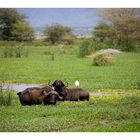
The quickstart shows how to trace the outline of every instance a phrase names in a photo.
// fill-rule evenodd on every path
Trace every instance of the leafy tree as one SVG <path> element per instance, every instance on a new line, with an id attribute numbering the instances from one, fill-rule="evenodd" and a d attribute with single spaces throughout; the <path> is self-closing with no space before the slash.
<path id="1" fill-rule="evenodd" d="M 58 43 L 64 43 L 64 42 L 69 44 L 70 43 L 74 43 L 70 40 L 73 40 L 74 37 L 72 33 L 71 32 L 71 28 L 69 28 L 69 27 L 57 24 L 55 25 L 47 27 L 49 26 L 46 26 L 44 31 L 44 35 L 46 35 L 47 39 L 48 40 L 52 42 L 53 44 Z"/>
<path id="2" fill-rule="evenodd" d="M 102 17 L 102 18 L 105 22 L 111 24 L 109 25 L 113 25 L 113 27 L 117 30 L 117 34 L 121 35 L 126 36 L 131 39 L 135 40 L 139 40 L 140 42 L 140 9 L 130 8 L 119 8 L 115 9 L 109 8 L 111 9 L 100 9 L 99 12 L 99 16 Z"/>
<path id="3" fill-rule="evenodd" d="M 32 41 L 34 37 L 34 30 L 30 27 L 28 23 L 24 22 L 18 22 L 12 25 L 12 27 L 11 34 L 13 38 L 17 41 Z"/>
<path id="4" fill-rule="evenodd" d="M 101 41 L 102 42 L 106 41 L 106 39 L 108 39 L 112 40 L 112 43 L 116 42 L 116 46 L 118 45 L 121 49 L 126 51 L 130 51 L 135 49 L 135 44 L 136 42 L 140 42 L 140 11 L 139 9 L 129 8 L 119 8 L 115 9 L 101 9 L 98 11 L 98 15 L 102 18 L 103 23 L 99 23 L 95 28 L 94 31 L 94 35 L 96 38 L 96 39 Z"/>
<path id="5" fill-rule="evenodd" d="M 94 29 L 94 32 L 93 33 L 95 37 L 97 37 L 99 42 L 103 42 L 108 38 L 112 38 L 116 35 L 116 31 L 112 26 L 107 24 L 103 22 L 99 23 Z"/>
<path id="6" fill-rule="evenodd" d="M 25 24 L 27 29 L 27 21 L 24 19 L 26 18 L 25 15 L 18 13 L 16 9 L 3 8 L 1 9 L 0 10 L 0 21 L 1 39 L 6 40 L 20 40 L 16 38 L 18 36 L 14 36 L 16 35 L 12 33 L 14 32 L 13 29 L 15 29 L 15 26 L 18 26 L 20 27 L 18 27 L 17 31 L 20 29 L 18 28 L 23 28 L 25 27 Z M 22 25 L 24 25 L 24 27 L 20 26 L 18 25 L 20 24 L 21 25 L 21 23 L 23 23 Z M 28 28 L 29 30 L 29 27 Z"/>

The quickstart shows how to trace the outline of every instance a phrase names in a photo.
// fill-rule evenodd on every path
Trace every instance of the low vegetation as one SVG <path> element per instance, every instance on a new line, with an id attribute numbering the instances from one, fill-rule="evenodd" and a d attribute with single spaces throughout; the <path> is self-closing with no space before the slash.
<path id="1" fill-rule="evenodd" d="M 13 91 L 12 91 L 9 89 L 3 89 L 3 83 L 1 83 L 0 86 L 0 107 L 2 105 L 9 106 L 13 103 L 12 102 Z"/>
<path id="2" fill-rule="evenodd" d="M 93 59 L 93 65 L 100 66 L 105 66 L 113 64 L 112 63 L 112 58 L 110 54 L 106 52 L 102 52 L 104 53 L 98 53 L 94 54 Z"/>
<path id="3" fill-rule="evenodd" d="M 124 92 L 123 95 L 101 96 L 92 96 L 89 102 L 87 101 L 72 102 L 68 101 L 62 102 L 57 102 L 57 105 L 53 106 L 36 105 L 30 106 L 21 106 L 17 97 L 15 96 L 12 103 L 12 106 L 0 106 L 0 131 L 13 132 L 41 132 L 51 132 L 55 131 L 64 132 L 79 132 L 83 131 L 90 132 L 128 132 L 140 132 L 140 110 L 139 105 L 140 107 L 140 101 L 139 103 L 140 98 L 139 94 L 128 95 L 124 96 Z"/>
<path id="4" fill-rule="evenodd" d="M 16 57 L 14 58 L 28 57 L 29 51 L 28 53 L 28 48 L 26 47 L 23 48 L 22 44 L 18 45 L 20 46 L 13 46 L 15 47 L 11 46 L 7 46 L 1 49 L 2 53 L 1 51 L 0 57 L 3 58 L 11 58 Z"/>
<path id="5" fill-rule="evenodd" d="M 78 57 L 82 58 L 86 57 L 89 53 L 88 49 L 90 45 L 90 41 L 86 39 L 87 40 L 83 40 L 80 44 L 79 48 L 79 52 Z"/>
<path id="6" fill-rule="evenodd" d="M 113 57 L 112 64 L 111 66 L 102 66 L 104 67 L 93 66 L 93 60 L 88 57 L 82 59 L 77 57 L 78 51 L 78 46 L 72 46 L 44 46 L 38 47 L 30 46 L 28 49 L 29 53 L 28 57 L 21 57 L 20 59 L 16 58 L 0 58 L 0 65 L 1 63 L 0 72 L 0 79 L 2 82 L 3 78 L 7 82 L 9 81 L 15 83 L 48 83 L 49 80 L 61 79 L 70 83 L 71 86 L 74 86 L 74 81 L 79 79 L 81 87 L 88 89 L 92 91 L 100 89 L 139 89 L 140 87 L 139 79 L 140 79 L 139 71 L 140 67 L 140 53 L 122 53 L 118 55 Z M 65 51 L 64 55 L 61 51 L 62 47 Z M 50 52 L 48 55 L 44 54 L 45 51 Z M 1 47 L 0 50 L 1 50 L 5 47 Z"/>

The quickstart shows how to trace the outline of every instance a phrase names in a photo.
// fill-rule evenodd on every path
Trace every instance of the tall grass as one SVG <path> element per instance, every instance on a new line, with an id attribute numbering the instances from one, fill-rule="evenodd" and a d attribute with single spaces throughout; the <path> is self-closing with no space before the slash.
<path id="1" fill-rule="evenodd" d="M 79 52 L 78 57 L 83 58 L 87 55 L 89 54 L 89 50 L 90 42 L 89 40 L 85 40 L 83 41 L 82 41 L 79 48 Z"/>
<path id="2" fill-rule="evenodd" d="M 1 53 L 1 57 L 6 58 L 11 58 L 16 57 L 14 58 L 28 57 L 29 53 L 29 51 L 28 47 L 24 47 L 21 45 L 17 46 L 6 46 L 4 47 L 2 52 Z"/>
<path id="3" fill-rule="evenodd" d="M 69 132 L 73 131 L 74 132 L 79 132 L 83 131 L 90 132 L 128 132 L 140 132 L 140 124 L 139 126 L 140 119 L 139 114 L 140 116 L 140 108 L 139 110 L 140 102 L 140 98 L 139 94 L 128 95 L 124 95 L 116 94 L 110 93 L 113 95 L 103 96 L 91 96 L 89 101 L 85 101 L 71 102 L 69 101 L 59 102 L 54 106 L 35 105 L 29 106 L 21 106 L 21 105 L 17 96 L 13 96 L 13 102 L 12 106 L 4 106 L 0 107 L 0 131 L 4 131 L 9 132 L 9 131 L 20 132 L 48 132 L 53 131 L 58 132 L 62 131 Z"/>
<path id="4" fill-rule="evenodd" d="M 32 46 L 28 48 L 30 54 L 28 58 L 22 56 L 20 59 L 14 58 L 0 58 L 0 81 L 2 81 L 3 74 L 6 82 L 29 83 L 48 83 L 48 80 L 62 79 L 62 80 L 66 79 L 70 83 L 74 83 L 74 81 L 78 79 L 80 82 L 81 87 L 88 89 L 92 91 L 96 89 L 138 89 L 138 84 L 140 80 L 140 76 L 139 72 L 140 66 L 140 53 L 123 53 L 116 57 L 113 57 L 112 61 L 113 65 L 105 67 L 92 66 L 93 62 L 92 58 L 87 57 L 82 59 L 77 57 L 79 47 L 80 46 L 76 45 L 71 47 L 69 46 L 65 46 L 66 52 L 65 54 L 60 53 L 61 46 L 52 46 L 36 47 Z M 55 55 L 55 61 L 51 61 L 51 55 L 44 55 L 44 51 L 49 51 Z M 0 54 L 2 51 L 3 48 L 0 48 Z"/>
<path id="5" fill-rule="evenodd" d="M 0 85 L 0 105 L 4 105 L 9 106 L 12 104 L 12 95 L 13 93 L 9 88 L 5 90 L 4 91 L 3 86 L 4 85 L 2 82 Z"/>
<path id="6" fill-rule="evenodd" d="M 14 57 L 18 57 L 16 58 L 21 57 L 22 49 L 21 47 L 13 47 L 9 46 L 11 47 L 7 46 L 9 47 L 6 46 L 3 51 L 2 56 L 2 57 L 6 58 L 10 57 L 8 58 Z"/>

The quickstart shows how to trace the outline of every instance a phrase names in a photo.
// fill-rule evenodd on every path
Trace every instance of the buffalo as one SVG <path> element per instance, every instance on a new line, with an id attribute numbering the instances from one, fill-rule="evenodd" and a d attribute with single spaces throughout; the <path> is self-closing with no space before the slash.
<path id="1" fill-rule="evenodd" d="M 47 87 L 41 87 L 43 88 L 36 87 L 28 88 L 21 92 L 18 92 L 17 94 L 19 97 L 20 101 L 22 105 L 36 105 L 44 103 L 45 105 L 47 104 L 51 104 L 55 105 L 56 104 L 56 100 L 62 100 L 62 96 L 61 98 L 58 93 L 51 88 L 50 86 L 45 86 Z"/>
<path id="2" fill-rule="evenodd" d="M 67 96 L 63 97 L 62 101 L 63 100 L 64 101 L 65 100 L 74 101 L 78 101 L 78 100 L 82 101 L 86 100 L 89 101 L 89 92 L 84 89 L 80 88 L 62 88 L 63 92 L 66 92 L 67 94 Z"/>
<path id="3" fill-rule="evenodd" d="M 59 95 L 63 97 L 64 98 L 60 101 L 64 100 L 63 101 L 65 100 L 74 101 L 82 100 L 80 101 L 87 100 L 88 102 L 89 98 L 89 92 L 84 89 L 80 88 L 67 88 L 68 84 L 67 82 L 67 86 L 65 83 L 60 80 L 55 80 L 53 84 L 50 86 L 53 86 L 55 91 L 57 91 Z"/>

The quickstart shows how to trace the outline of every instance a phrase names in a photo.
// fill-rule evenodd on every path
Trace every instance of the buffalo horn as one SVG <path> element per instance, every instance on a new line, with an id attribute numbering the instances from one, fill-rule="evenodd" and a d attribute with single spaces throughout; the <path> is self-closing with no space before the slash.
<path id="1" fill-rule="evenodd" d="M 49 94 L 53 94 L 57 95 L 59 99 L 64 99 L 60 96 L 59 95 L 56 91 L 50 91 Z"/>
<path id="2" fill-rule="evenodd" d="M 47 97 L 50 93 L 50 92 L 43 91 L 43 94 Z"/>

